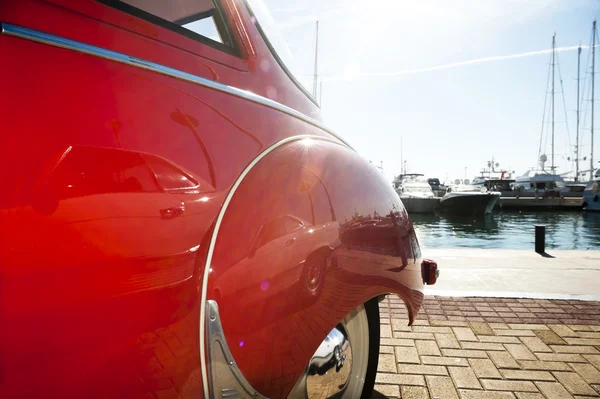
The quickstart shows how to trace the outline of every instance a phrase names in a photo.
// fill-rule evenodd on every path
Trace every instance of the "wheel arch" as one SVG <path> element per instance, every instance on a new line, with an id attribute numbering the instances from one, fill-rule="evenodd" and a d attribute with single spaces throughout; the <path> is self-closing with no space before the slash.
<path id="1" fill-rule="evenodd" d="M 336 140 L 310 136 L 295 136 L 281 141 L 265 150 L 245 169 L 231 189 L 218 216 L 208 252 L 202 288 L 200 347 L 204 387 L 208 388 L 205 320 L 207 299 L 215 299 L 212 292 L 218 292 L 224 332 L 229 347 L 241 370 L 253 387 L 266 396 L 281 396 L 290 391 L 303 367 L 298 365 L 306 356 L 310 357 L 326 333 L 353 308 L 386 293 L 395 293 L 406 303 L 411 323 L 420 305 L 422 297 L 422 279 L 419 265 L 420 249 L 410 220 L 397 195 L 377 169 Z M 284 236 L 269 241 L 273 247 L 270 256 L 250 262 L 241 248 L 246 248 L 243 236 L 252 236 L 250 229 L 258 229 L 268 224 L 270 215 L 286 215 L 286 209 L 292 209 L 309 222 L 291 245 L 295 250 L 284 249 L 291 240 Z M 296 294 L 302 290 L 293 279 L 283 276 L 290 267 L 282 267 L 276 261 L 297 263 L 286 255 L 298 252 L 300 257 L 317 253 L 328 257 L 324 294 L 312 301 L 306 301 Z M 277 337 L 267 345 L 269 337 L 279 334 L 286 335 L 284 340 L 301 339 L 295 336 L 306 335 L 298 344 L 299 352 L 290 354 L 295 365 L 290 367 L 290 373 L 273 377 L 273 364 L 291 344 L 277 342 Z M 321 234 L 315 251 L 311 250 L 311 238 Z M 256 358 L 263 351 L 265 358 Z M 307 199 L 299 202 L 295 197 Z"/>

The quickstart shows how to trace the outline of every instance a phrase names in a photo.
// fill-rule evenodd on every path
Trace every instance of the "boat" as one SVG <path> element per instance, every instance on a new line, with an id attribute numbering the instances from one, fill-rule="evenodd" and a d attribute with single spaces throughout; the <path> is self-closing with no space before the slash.
<path id="1" fill-rule="evenodd" d="M 595 173 L 595 178 L 588 183 L 583 193 L 583 206 L 585 211 L 595 211 L 600 212 L 600 168 Z"/>
<path id="2" fill-rule="evenodd" d="M 540 169 L 534 169 L 526 171 L 523 175 L 517 177 L 511 188 L 519 194 L 522 194 L 526 192 L 533 193 L 533 196 L 537 197 L 541 196 L 545 198 L 559 197 L 568 192 L 564 179 L 561 175 L 549 172 L 544 169 L 544 164 L 546 160 L 546 156 L 542 155 L 540 159 Z"/>
<path id="3" fill-rule="evenodd" d="M 500 193 L 487 190 L 475 185 L 469 184 L 457 184 L 448 187 L 446 193 L 440 200 L 440 209 L 443 213 L 455 215 L 475 216 L 487 214 L 491 213 L 493 209 L 500 197 Z"/>
<path id="4" fill-rule="evenodd" d="M 402 180 L 398 193 L 406 209 L 409 214 L 416 213 L 434 213 L 438 208 L 440 199 L 436 197 L 427 179 L 419 178 L 424 175 L 412 174 L 411 177 Z"/>

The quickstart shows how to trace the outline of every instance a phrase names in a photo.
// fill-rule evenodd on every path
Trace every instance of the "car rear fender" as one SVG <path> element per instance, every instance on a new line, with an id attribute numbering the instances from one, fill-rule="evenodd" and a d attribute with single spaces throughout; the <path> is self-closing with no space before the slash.
<path id="1" fill-rule="evenodd" d="M 216 303 L 224 336 L 236 365 L 254 389 L 267 397 L 281 397 L 287 395 L 323 339 L 335 325 L 354 309 L 373 298 L 389 293 L 399 294 L 407 306 L 411 323 L 414 319 L 421 303 L 423 282 L 420 264 L 421 253 L 412 224 L 400 200 L 382 173 L 342 143 L 320 137 L 296 136 L 284 140 L 268 148 L 247 167 L 231 190 L 218 217 L 208 254 L 202 297 L 201 320 L 206 320 L 206 302 Z M 308 222 L 308 234 L 324 234 L 314 241 L 315 248 L 295 244 L 295 234 L 300 230 L 286 229 L 286 214 Z M 273 239 L 283 244 L 267 252 L 259 251 L 249 258 L 254 236 L 267 225 L 269 230 L 266 240 Z M 300 278 L 292 284 L 283 284 L 281 276 L 293 270 Z M 201 328 L 201 350 L 210 349 L 210 340 L 206 343 L 206 331 Z M 208 383 L 207 355 L 202 352 L 203 376 Z M 332 225 L 338 230 L 331 235 Z"/>

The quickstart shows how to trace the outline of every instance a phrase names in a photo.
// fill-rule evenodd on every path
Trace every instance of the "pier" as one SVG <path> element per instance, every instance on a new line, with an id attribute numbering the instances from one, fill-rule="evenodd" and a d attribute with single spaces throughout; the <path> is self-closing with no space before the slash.
<path id="1" fill-rule="evenodd" d="M 549 198 L 521 197 L 500 197 L 495 209 L 508 210 L 541 210 L 539 211 L 566 210 L 578 211 L 582 210 L 583 204 L 583 198 L 579 197 Z"/>

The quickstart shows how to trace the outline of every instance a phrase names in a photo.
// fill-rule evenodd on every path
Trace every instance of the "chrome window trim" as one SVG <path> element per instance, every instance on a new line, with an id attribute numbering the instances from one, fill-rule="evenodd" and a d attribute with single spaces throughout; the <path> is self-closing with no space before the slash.
<path id="1" fill-rule="evenodd" d="M 333 139 L 321 136 L 303 135 L 289 137 L 272 145 L 259 154 L 243 171 L 237 179 L 230 190 L 219 212 L 211 238 L 207 254 L 202 284 L 200 308 L 200 353 L 201 367 L 204 390 L 205 397 L 209 398 L 208 379 L 208 374 L 205 349 L 206 339 L 205 325 L 207 296 L 208 279 L 210 272 L 212 259 L 218 236 L 219 230 L 228 207 L 236 191 L 247 175 L 254 167 L 257 163 L 274 150 L 288 143 L 308 139 L 326 141 L 341 145 L 341 143 Z"/>
<path id="2" fill-rule="evenodd" d="M 125 64 L 191 82 L 218 91 L 254 102 L 282 112 L 308 123 L 329 133 L 349 147 L 352 147 L 337 134 L 318 121 L 296 110 L 275 101 L 245 90 L 234 87 L 153 62 L 110 50 L 50 34 L 6 23 L 1 23 L 1 30 L 2 34 L 16 37 L 75 51 Z"/>

